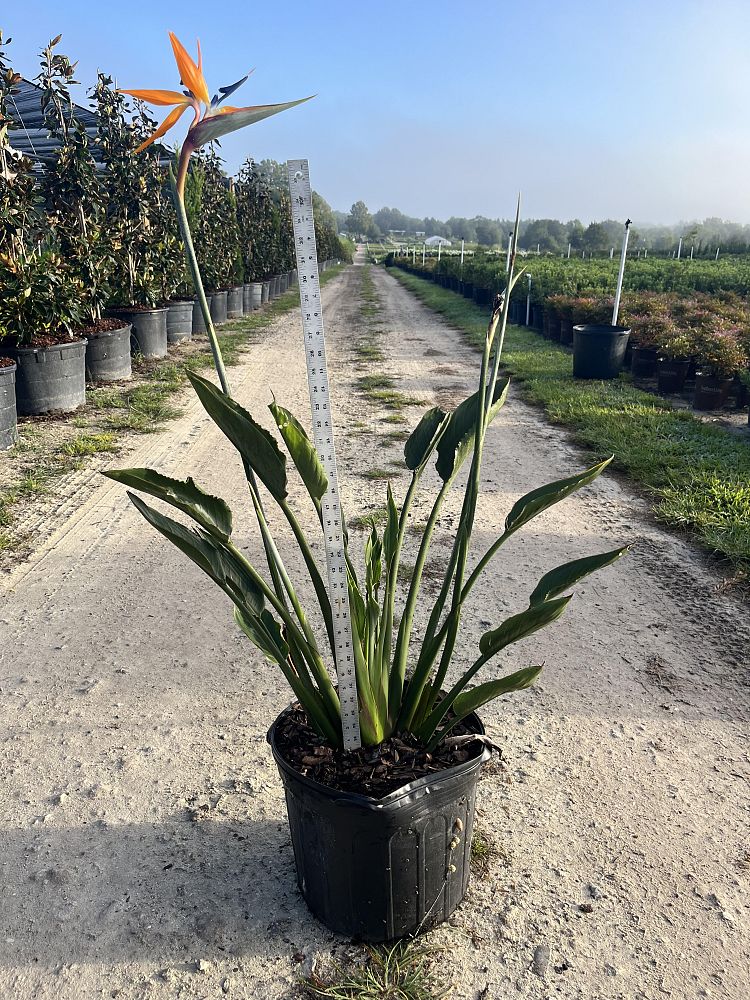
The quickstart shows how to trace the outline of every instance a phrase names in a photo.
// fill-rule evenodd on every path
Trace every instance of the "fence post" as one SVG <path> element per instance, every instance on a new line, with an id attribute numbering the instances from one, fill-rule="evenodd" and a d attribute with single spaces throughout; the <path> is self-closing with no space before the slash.
<path id="1" fill-rule="evenodd" d="M 632 221 L 628 218 L 625 223 L 625 229 L 623 239 L 617 286 L 612 318 L 612 326 L 617 326 L 617 321 L 623 281 L 626 256 L 629 237 L 629 227 Z"/>

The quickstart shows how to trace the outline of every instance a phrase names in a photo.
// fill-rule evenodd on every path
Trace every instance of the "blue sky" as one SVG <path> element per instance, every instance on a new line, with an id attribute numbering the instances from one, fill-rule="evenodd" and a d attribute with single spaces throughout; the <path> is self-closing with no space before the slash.
<path id="1" fill-rule="evenodd" d="M 334 207 L 344 210 L 361 197 L 372 211 L 387 204 L 414 215 L 510 216 L 517 189 L 523 192 L 523 216 L 591 219 L 630 216 L 638 221 L 669 222 L 715 215 L 750 223 L 750 0 L 634 0 L 616 5 L 604 0 L 529 0 L 525 2 L 421 0 L 240 2 L 125 3 L 37 2 L 7 6 L 0 21 L 15 67 L 27 77 L 37 73 L 38 50 L 58 32 L 64 33 L 60 51 L 79 61 L 78 80 L 90 87 L 99 67 L 124 86 L 175 88 L 177 81 L 166 31 L 174 30 L 190 51 L 200 36 L 209 89 L 232 82 L 253 66 L 256 72 L 233 100 L 237 105 L 285 101 L 316 92 L 316 100 L 225 139 L 222 152 L 232 170 L 245 158 L 309 158 L 313 184 Z"/>

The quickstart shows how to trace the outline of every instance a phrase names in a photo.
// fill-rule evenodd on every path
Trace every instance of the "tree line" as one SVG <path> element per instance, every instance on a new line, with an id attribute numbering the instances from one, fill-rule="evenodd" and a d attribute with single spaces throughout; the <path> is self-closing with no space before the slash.
<path id="1" fill-rule="evenodd" d="M 334 212 L 339 229 L 353 236 L 374 241 L 403 234 L 412 238 L 418 233 L 487 246 L 505 247 L 514 220 L 477 216 L 472 218 L 452 217 L 444 221 L 431 217 L 411 217 L 395 208 L 384 207 L 371 214 L 364 202 L 360 200 L 353 204 L 349 213 Z M 684 253 L 689 254 L 691 246 L 696 256 L 712 254 L 719 248 L 726 253 L 750 253 L 750 226 L 712 217 L 702 221 L 682 222 L 671 225 L 638 224 L 630 229 L 630 246 L 668 254 L 675 250 L 682 238 Z M 546 219 L 522 219 L 519 232 L 520 246 L 526 250 L 556 253 L 567 252 L 569 246 L 574 252 L 602 253 L 621 246 L 625 221 L 609 219 L 592 222 L 586 226 L 578 219 L 566 221 Z"/>

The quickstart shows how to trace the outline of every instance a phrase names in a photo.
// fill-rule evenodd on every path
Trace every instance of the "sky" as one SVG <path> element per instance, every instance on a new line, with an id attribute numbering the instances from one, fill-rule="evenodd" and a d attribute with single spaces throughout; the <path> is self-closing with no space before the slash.
<path id="1" fill-rule="evenodd" d="M 308 158 L 313 186 L 339 211 L 361 198 L 373 212 L 386 204 L 414 216 L 511 217 L 520 190 L 523 217 L 591 220 L 630 217 L 639 222 L 668 223 L 714 216 L 750 223 L 750 0 L 586 0 L 463 0 L 375 0 L 284 0 L 280 3 L 133 0 L 105 4 L 33 1 L 5 6 L 0 22 L 14 69 L 31 78 L 38 72 L 38 52 L 57 32 L 64 34 L 59 50 L 78 62 L 79 104 L 101 68 L 124 87 L 176 89 L 178 80 L 166 32 L 173 30 L 191 52 L 200 37 L 210 93 L 255 69 L 249 81 L 231 99 L 235 105 L 275 103 L 315 94 L 315 100 L 223 139 L 221 152 L 231 173 L 246 158 Z M 178 142 L 185 130 L 181 124 L 171 133 Z"/>

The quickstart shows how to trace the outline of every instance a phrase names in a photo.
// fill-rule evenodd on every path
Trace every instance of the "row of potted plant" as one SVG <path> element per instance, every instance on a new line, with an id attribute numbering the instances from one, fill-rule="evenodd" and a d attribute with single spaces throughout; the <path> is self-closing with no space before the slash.
<path id="1" fill-rule="evenodd" d="M 622 297 L 618 321 L 631 330 L 626 359 L 635 378 L 657 377 L 659 391 L 664 393 L 680 392 L 691 377 L 695 377 L 693 404 L 696 409 L 716 409 L 725 405 L 731 396 L 739 407 L 747 403 L 750 378 L 750 303 L 732 290 L 722 290 L 711 294 L 696 292 L 683 296 L 665 292 L 625 291 Z M 538 289 L 533 296 L 519 283 L 511 300 L 511 321 L 538 329 L 550 339 L 572 346 L 574 325 L 610 324 L 613 310 L 612 295 L 551 294 L 540 300 Z M 456 265 L 423 267 L 415 262 L 393 260 L 399 267 L 432 280 L 483 305 L 493 296 L 503 277 L 494 269 L 478 283 L 480 271 L 475 267 L 464 271 L 466 279 L 459 279 Z"/>
<path id="2" fill-rule="evenodd" d="M 20 77 L 8 63 L 0 34 L 0 357 L 0 406 L 6 430 L 0 433 L 0 446 L 12 443 L 10 395 L 15 381 L 19 413 L 30 414 L 73 409 L 85 402 L 85 377 L 106 380 L 130 377 L 131 347 L 146 357 L 165 357 L 168 345 L 206 328 L 185 261 L 175 205 L 169 186 L 169 158 L 155 145 L 142 155 L 135 155 L 156 127 L 143 102 L 135 101 L 135 112 L 107 76 L 100 73 L 92 96 L 98 124 L 95 140 L 87 131 L 71 98 L 75 64 L 57 51 L 59 36 L 43 50 L 37 83 L 45 126 L 58 148 L 40 167 L 12 148 L 8 135 L 15 126 L 9 111 Z M 186 180 L 185 207 L 191 220 L 213 320 L 220 322 L 243 314 L 284 289 L 293 278 L 295 263 L 290 204 L 281 166 L 247 160 L 236 179 L 227 178 L 218 155 L 211 151 L 193 155 Z M 320 212 L 318 249 L 323 260 L 347 255 L 338 239 L 333 219 Z"/>

